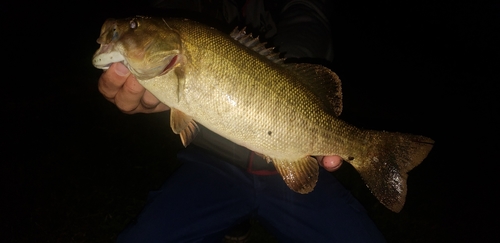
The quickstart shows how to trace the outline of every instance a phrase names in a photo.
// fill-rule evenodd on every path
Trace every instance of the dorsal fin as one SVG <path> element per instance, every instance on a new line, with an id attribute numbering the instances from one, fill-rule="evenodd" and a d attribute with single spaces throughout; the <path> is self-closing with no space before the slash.
<path id="1" fill-rule="evenodd" d="M 259 37 L 252 37 L 252 35 L 246 33 L 246 27 L 240 30 L 236 27 L 231 33 L 230 36 L 248 48 L 264 56 L 275 63 L 279 64 L 293 72 L 299 77 L 299 81 L 307 88 L 315 94 L 322 101 L 323 107 L 325 110 L 336 116 L 340 115 L 343 109 L 341 83 L 339 77 L 331 70 L 321 65 L 304 63 L 296 63 L 284 64 L 285 58 L 280 58 L 280 53 L 274 51 L 274 47 L 266 48 L 266 42 L 260 42 Z"/>
<path id="2" fill-rule="evenodd" d="M 237 27 L 231 32 L 230 36 L 245 46 L 249 48 L 277 64 L 283 64 L 285 59 L 286 58 L 280 58 L 280 53 L 274 52 L 274 47 L 266 48 L 267 42 L 260 42 L 259 37 L 252 37 L 252 35 L 246 33 L 246 27 L 240 30 L 239 31 Z"/>
<path id="3" fill-rule="evenodd" d="M 292 63 L 288 64 L 284 64 L 283 66 L 298 76 L 298 80 L 309 90 L 313 93 L 322 101 L 323 107 L 325 110 L 336 116 L 340 116 L 343 108 L 341 81 L 337 74 L 328 68 L 318 64 L 300 63 Z"/>

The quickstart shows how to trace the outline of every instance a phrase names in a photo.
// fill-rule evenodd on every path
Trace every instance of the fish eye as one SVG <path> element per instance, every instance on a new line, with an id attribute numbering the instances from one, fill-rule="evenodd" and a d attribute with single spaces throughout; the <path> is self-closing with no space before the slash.
<path id="1" fill-rule="evenodd" d="M 135 19 L 134 19 L 132 20 L 131 20 L 129 24 L 130 24 L 130 28 L 133 29 L 137 28 L 138 25 Z"/>

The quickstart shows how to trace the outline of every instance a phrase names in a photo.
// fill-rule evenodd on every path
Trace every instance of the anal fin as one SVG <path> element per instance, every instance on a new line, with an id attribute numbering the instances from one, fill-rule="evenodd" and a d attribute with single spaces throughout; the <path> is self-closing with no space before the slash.
<path id="1" fill-rule="evenodd" d="M 314 188 L 318 179 L 319 171 L 319 166 L 317 160 L 312 157 L 308 156 L 303 158 L 296 161 L 292 161 L 276 159 L 272 159 L 276 169 L 282 175 L 283 179 L 289 188 L 296 192 L 303 194 L 306 194 L 314 190 Z"/>
<path id="2" fill-rule="evenodd" d="M 170 124 L 173 132 L 180 135 L 181 141 L 184 146 L 187 147 L 196 136 L 199 131 L 199 128 L 195 121 L 191 117 L 176 109 L 172 108 L 170 116 Z"/>

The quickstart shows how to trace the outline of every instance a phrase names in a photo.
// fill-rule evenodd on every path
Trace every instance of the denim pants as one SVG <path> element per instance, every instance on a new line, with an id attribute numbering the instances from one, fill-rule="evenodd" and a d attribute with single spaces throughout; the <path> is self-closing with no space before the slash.
<path id="1" fill-rule="evenodd" d="M 217 158 L 194 146 L 190 146 L 178 154 L 178 159 L 184 163 L 164 184 L 159 190 L 150 193 L 147 204 L 139 215 L 118 237 L 118 242 L 222 242 L 224 235 L 230 227 L 253 216 L 281 242 L 385 242 L 384 238 L 356 199 L 330 174 L 321 168 L 319 179 L 314 191 L 305 195 L 294 192 L 287 187 L 279 174 L 262 176 L 251 174 L 240 168 Z"/>

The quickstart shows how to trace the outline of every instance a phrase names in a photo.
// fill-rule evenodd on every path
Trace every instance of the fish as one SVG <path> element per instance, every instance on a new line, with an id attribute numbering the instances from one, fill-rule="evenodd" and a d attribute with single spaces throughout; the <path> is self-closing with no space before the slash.
<path id="1" fill-rule="evenodd" d="M 93 56 L 93 66 L 105 70 L 113 63 L 122 62 L 142 85 L 162 102 L 170 107 L 170 125 L 174 133 L 178 134 L 184 146 L 188 146 L 198 132 L 200 124 L 235 143 L 248 148 L 272 162 L 289 188 L 297 193 L 306 194 L 314 190 L 319 175 L 319 165 L 314 156 L 338 155 L 354 167 L 374 196 L 386 207 L 395 212 L 400 212 L 404 206 L 407 190 L 407 173 L 427 157 L 434 144 L 433 139 L 423 136 L 403 133 L 371 130 L 358 128 L 339 118 L 343 108 L 341 81 L 337 74 L 328 68 L 317 64 L 285 62 L 274 50 L 245 31 L 236 29 L 229 35 L 217 29 L 189 19 L 138 16 L 124 19 L 107 19 L 103 25 L 97 42 L 100 46 Z"/>

